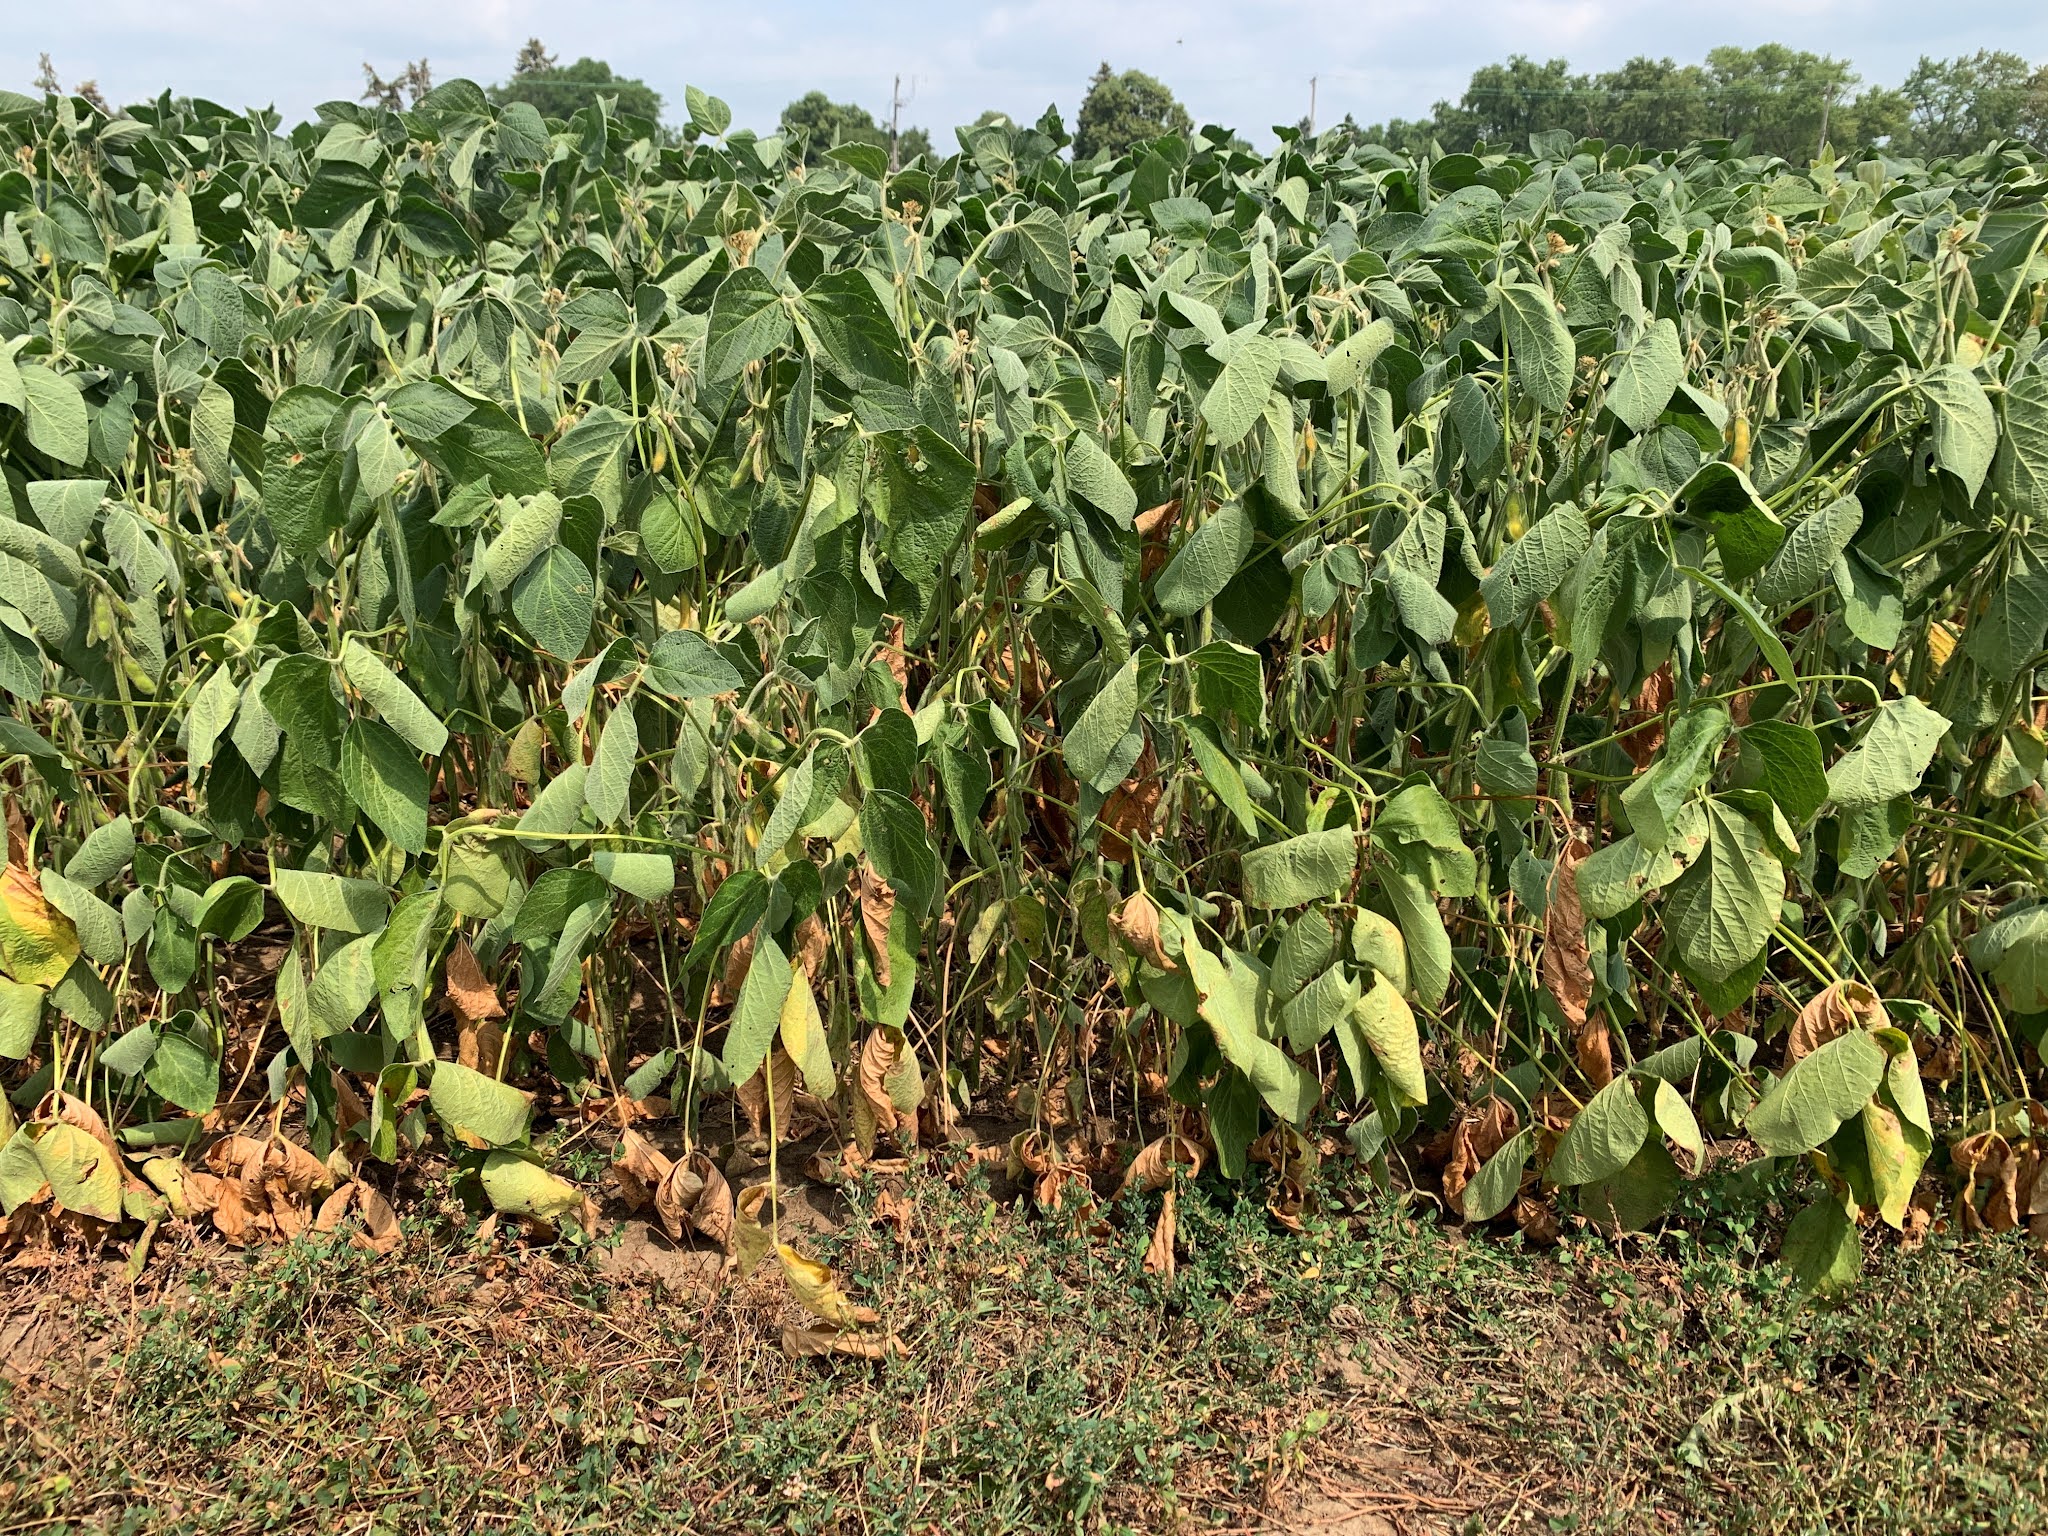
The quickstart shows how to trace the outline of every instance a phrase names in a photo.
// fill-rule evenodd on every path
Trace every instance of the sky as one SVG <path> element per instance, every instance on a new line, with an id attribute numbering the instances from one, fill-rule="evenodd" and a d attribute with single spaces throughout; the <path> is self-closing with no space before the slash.
<path id="1" fill-rule="evenodd" d="M 575 0 L 544 5 L 523 0 L 10 0 L 11 18 L 0 31 L 0 87 L 26 91 L 46 50 L 66 88 L 91 78 L 111 102 L 151 98 L 166 88 L 236 106 L 273 105 L 295 122 L 325 100 L 357 96 L 366 60 L 387 75 L 424 56 L 438 80 L 462 75 L 486 84 L 506 77 L 521 43 L 535 34 L 564 62 L 589 54 L 661 91 L 678 121 L 686 83 L 728 100 L 738 125 L 770 130 L 785 102 L 814 88 L 863 105 L 886 122 L 894 79 L 902 76 L 903 124 L 927 126 L 942 149 L 953 145 L 950 129 L 993 107 L 1030 119 L 1055 102 L 1069 121 L 1098 62 L 1162 77 L 1200 122 L 1220 122 L 1263 142 L 1270 124 L 1296 121 L 1310 110 L 1312 76 L 1317 121 L 1423 116 L 1437 99 L 1456 99 L 1474 68 L 1518 52 L 1598 71 L 1642 53 L 1694 63 L 1715 45 L 1776 42 L 1849 59 L 1867 81 L 1897 84 L 1922 54 L 1942 57 L 1993 46 L 2048 62 L 2048 7 L 2037 0 L 1727 0 L 1703 7 L 1662 0 L 1184 0 L 902 0 L 892 5 L 846 0 Z"/>

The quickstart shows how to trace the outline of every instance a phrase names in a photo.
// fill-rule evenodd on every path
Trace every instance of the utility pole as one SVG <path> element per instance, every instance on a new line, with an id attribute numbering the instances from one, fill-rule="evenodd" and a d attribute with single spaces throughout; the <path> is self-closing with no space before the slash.
<path id="1" fill-rule="evenodd" d="M 901 77 L 899 73 L 894 77 L 892 85 L 892 99 L 889 138 L 888 169 L 892 175 L 898 168 L 898 142 L 900 111 L 902 100 L 900 93 Z"/>
<path id="2" fill-rule="evenodd" d="M 1312 76 L 1310 81 L 1311 89 L 1311 99 L 1308 117 L 1308 135 L 1312 138 L 1315 132 L 1317 87 L 1318 77 Z"/>

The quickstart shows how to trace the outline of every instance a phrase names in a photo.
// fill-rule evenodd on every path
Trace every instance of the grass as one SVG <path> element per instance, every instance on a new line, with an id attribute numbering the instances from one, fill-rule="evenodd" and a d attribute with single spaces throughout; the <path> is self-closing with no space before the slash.
<path id="1" fill-rule="evenodd" d="M 1766 1224 L 1723 1210 L 1712 1180 L 1692 1188 L 1689 1223 L 1621 1246 L 1572 1231 L 1552 1250 L 1448 1229 L 1369 1186 L 1331 1186 L 1297 1233 L 1274 1221 L 1256 1194 L 1201 1187 L 1180 1199 L 1181 1267 L 1170 1285 L 1142 1271 L 1151 1208 L 1111 1209 L 1099 1234 L 987 1198 L 983 1172 L 923 1166 L 895 1181 L 915 1210 L 907 1242 L 871 1219 L 877 1184 L 849 1187 L 835 1227 L 801 1237 L 900 1332 L 909 1353 L 884 1363 L 785 1359 L 777 1341 L 792 1308 L 779 1278 L 675 1289 L 622 1277 L 603 1254 L 479 1236 L 453 1197 L 409 1220 L 407 1248 L 383 1261 L 326 1238 L 244 1255 L 194 1242 L 161 1255 L 131 1288 L 117 1264 L 68 1263 L 0 1291 L 0 1335 L 14 1379 L 0 1388 L 0 1530 L 146 1533 L 676 1530 L 896 1533 L 1233 1529 L 1349 1531 L 2008 1532 L 2048 1528 L 2040 1368 L 2048 1343 L 2038 1262 L 2014 1239 L 1980 1239 L 1877 1254 L 1864 1285 L 1839 1303 L 1801 1305 L 1763 1253 Z"/>

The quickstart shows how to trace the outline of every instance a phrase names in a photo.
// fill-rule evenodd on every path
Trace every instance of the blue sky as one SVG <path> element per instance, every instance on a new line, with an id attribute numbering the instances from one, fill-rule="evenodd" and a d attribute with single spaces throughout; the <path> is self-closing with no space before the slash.
<path id="1" fill-rule="evenodd" d="M 365 59 L 389 75 L 405 60 L 427 56 L 437 78 L 502 79 L 522 41 L 537 33 L 564 61 L 589 53 L 658 88 L 678 115 L 686 82 L 728 99 L 740 124 L 769 128 L 786 101 L 813 87 L 886 115 L 893 75 L 904 76 L 905 122 L 926 125 L 950 148 L 950 129 L 992 106 L 1030 118 L 1055 101 L 1069 117 L 1098 61 L 1149 70 L 1169 82 L 1199 121 L 1221 121 L 1264 141 L 1266 126 L 1302 116 L 1316 75 L 1319 120 L 1421 115 L 1435 99 L 1457 96 L 1473 68 L 1517 51 L 1597 70 L 1642 53 L 1694 61 L 1716 44 L 1776 41 L 1852 59 L 1866 80 L 1897 83 L 1922 53 L 1941 56 L 1997 46 L 2048 62 L 2048 5 L 2018 1 L 1929 5 L 1923 0 L 1740 0 L 1698 7 L 1657 0 L 1222 0 L 1122 3 L 1111 0 L 908 0 L 891 6 L 827 0 L 586 0 L 569 4 L 511 0 L 13 0 L 0 40 L 0 86 L 25 90 L 45 49 L 67 87 L 89 77 L 114 101 L 151 97 L 165 87 L 238 105 L 274 104 L 296 119 L 327 98 L 356 96 Z"/>

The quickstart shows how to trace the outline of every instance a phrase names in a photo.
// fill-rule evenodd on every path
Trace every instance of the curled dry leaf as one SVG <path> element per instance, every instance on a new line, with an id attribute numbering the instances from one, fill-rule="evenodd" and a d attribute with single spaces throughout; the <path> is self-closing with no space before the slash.
<path id="1" fill-rule="evenodd" d="M 908 1351 L 896 1335 L 868 1329 L 843 1329 L 819 1322 L 804 1325 L 788 1324 L 782 1329 L 781 1342 L 785 1353 L 793 1359 L 837 1354 L 864 1360 L 879 1361 L 891 1355 L 904 1356 Z"/>
<path id="2" fill-rule="evenodd" d="M 1176 1169 L 1184 1170 L 1190 1178 L 1198 1176 L 1203 1162 L 1203 1152 L 1200 1145 L 1178 1132 L 1170 1132 L 1143 1146 L 1125 1172 L 1119 1191 L 1120 1196 L 1134 1189 L 1149 1192 L 1171 1187 Z"/>
<path id="3" fill-rule="evenodd" d="M 877 1135 L 894 1134 L 914 1145 L 917 1131 L 913 1100 L 906 1105 L 908 1068 L 914 1065 L 906 1039 L 887 1028 L 876 1028 L 864 1040 L 855 1074 L 852 1114 L 856 1144 L 863 1153 L 871 1156 Z"/>
<path id="4" fill-rule="evenodd" d="M 745 1279 L 769 1254 L 774 1246 L 773 1228 L 765 1218 L 769 1213 L 772 1185 L 765 1182 L 742 1190 L 735 1203 L 730 1251 L 736 1259 L 740 1278 Z"/>
<path id="5" fill-rule="evenodd" d="M 457 1058 L 460 1065 L 496 1077 L 503 1057 L 504 1032 L 497 1022 L 506 1015 L 495 988 L 484 975 L 467 940 L 459 937 L 449 954 L 445 968 L 445 992 L 458 1024 Z"/>
<path id="6" fill-rule="evenodd" d="M 1820 991 L 1801 1009 L 1789 1031 L 1786 1044 L 1786 1062 L 1788 1066 L 1820 1046 L 1853 1030 L 1880 1027 L 1889 1019 L 1878 996 L 1864 982 L 1848 979 L 1834 982 Z"/>
<path id="7" fill-rule="evenodd" d="M 1450 1155 L 1443 1172 L 1444 1195 L 1454 1209 L 1462 1209 L 1462 1195 L 1466 1186 L 1488 1158 L 1514 1135 L 1518 1127 L 1518 1113 L 1506 1099 L 1496 1096 L 1490 1098 L 1482 1105 L 1466 1112 L 1453 1132 Z"/>
<path id="8" fill-rule="evenodd" d="M 722 975 L 723 1001 L 730 1001 L 737 998 L 749 972 L 755 947 L 755 936 L 749 932 L 733 943 L 728 951 Z"/>
<path id="9" fill-rule="evenodd" d="M 906 1196 L 894 1190 L 884 1189 L 877 1195 L 874 1211 L 874 1221 L 889 1225 L 900 1245 L 908 1245 L 913 1215 L 913 1206 Z"/>
<path id="10" fill-rule="evenodd" d="M 714 1163 L 701 1152 L 684 1159 L 671 1159 L 641 1134 L 630 1129 L 623 1131 L 612 1172 L 630 1207 L 637 1211 L 652 1206 L 663 1229 L 671 1241 L 680 1241 L 692 1228 L 730 1253 L 734 1234 L 734 1205 L 729 1185 Z"/>
<path id="11" fill-rule="evenodd" d="M 791 1138 L 795 1103 L 796 1063 L 786 1052 L 778 1048 L 767 1063 L 736 1090 L 736 1096 L 748 1123 L 750 1136 L 757 1139 L 765 1136 L 771 1125 L 783 1141 Z M 771 1079 L 774 1098 L 771 1106 L 768 1095 Z"/>
<path id="12" fill-rule="evenodd" d="M 1177 964 L 1162 946 L 1159 909 L 1144 892 L 1134 892 L 1111 917 L 1111 925 L 1130 948 L 1158 970 L 1171 973 L 1179 968 Z"/>
<path id="13" fill-rule="evenodd" d="M 1611 1048 L 1605 1022 L 1589 1014 L 1593 980 L 1585 929 L 1585 917 L 1577 889 L 1576 871 L 1591 849 L 1575 830 L 1558 854 L 1551 881 L 1545 919 L 1541 971 L 1544 984 L 1573 1032 L 1575 1052 L 1581 1071 L 1597 1087 L 1604 1087 L 1612 1078 Z"/>
<path id="14" fill-rule="evenodd" d="M 294 1238 L 313 1223 L 312 1196 L 331 1190 L 336 1182 L 327 1165 L 303 1148 L 277 1137 L 266 1140 L 233 1134 L 215 1143 L 206 1157 L 207 1171 L 189 1171 L 184 1180 L 186 1203 L 195 1215 L 210 1213 L 216 1228 L 229 1243 L 242 1247 L 259 1240 Z"/>
<path id="15" fill-rule="evenodd" d="M 1130 862 L 1132 843 L 1149 843 L 1154 836 L 1156 815 L 1165 787 L 1149 735 L 1131 771 L 1105 801 L 1099 818 L 1103 828 L 1102 848 L 1106 856 L 1119 863 Z"/>
<path id="16" fill-rule="evenodd" d="M 654 1200 L 654 1192 L 673 1167 L 672 1161 L 640 1133 L 628 1128 L 621 1135 L 611 1172 L 629 1208 L 635 1211 L 645 1209 Z"/>
<path id="17" fill-rule="evenodd" d="M 1952 1163 L 1965 1176 L 1965 1185 L 1957 1197 L 1957 1214 L 1967 1231 L 2009 1232 L 2019 1225 L 2023 1207 L 2020 1186 L 2021 1162 L 2010 1143 L 1996 1132 L 1986 1131 L 1959 1140 L 1951 1149 Z M 1980 1185 L 1986 1195 L 1979 1210 Z"/>
<path id="18" fill-rule="evenodd" d="M 1162 1198 L 1162 1206 L 1143 1260 L 1143 1267 L 1146 1272 L 1160 1275 L 1169 1282 L 1174 1278 L 1176 1267 L 1174 1247 L 1177 1226 L 1176 1209 L 1176 1191 L 1169 1187 Z"/>
<path id="19" fill-rule="evenodd" d="M 1547 1202 L 1525 1196 L 1518 1196 L 1513 1207 L 1513 1217 L 1524 1237 L 1533 1244 L 1546 1247 L 1553 1246 L 1560 1240 L 1561 1228 L 1559 1216 L 1554 1206 Z"/>
<path id="20" fill-rule="evenodd" d="M 817 913 L 813 912 L 797 925 L 794 934 L 794 959 L 801 963 L 807 980 L 815 981 L 829 949 L 829 937 L 823 921 Z"/>
<path id="21" fill-rule="evenodd" d="M 691 1226 L 729 1253 L 733 1251 L 735 1226 L 735 1203 L 733 1193 L 723 1174 L 705 1153 L 692 1154 L 687 1165 L 691 1175 L 701 1184 L 701 1188 L 689 1205 Z"/>
<path id="22" fill-rule="evenodd" d="M 891 963 L 889 949 L 889 932 L 897 897 L 894 888 L 879 877 L 867 863 L 862 862 L 859 874 L 859 907 L 861 924 L 876 984 L 885 990 L 891 986 Z"/>
<path id="23" fill-rule="evenodd" d="M 1634 708 L 1623 715 L 1620 742 L 1639 772 L 1648 767 L 1662 750 L 1667 736 L 1666 712 L 1674 696 L 1674 687 L 1670 662 L 1666 663 L 1644 680 L 1634 702 Z"/>
<path id="24" fill-rule="evenodd" d="M 1085 1162 L 1062 1149 L 1055 1139 L 1036 1131 L 1023 1131 L 1013 1138 L 1008 1148 L 1008 1173 L 1012 1180 L 1020 1183 L 1027 1175 L 1032 1179 L 1034 1200 L 1044 1211 L 1072 1210 L 1078 1222 L 1085 1223 L 1092 1220 L 1097 1205 Z M 1070 1190 L 1077 1198 L 1069 1202 Z"/>
<path id="25" fill-rule="evenodd" d="M 386 1256 L 394 1251 L 402 1244 L 402 1234 L 395 1212 L 384 1195 L 372 1185 L 358 1181 L 358 1206 L 363 1219 L 363 1232 L 351 1238 L 357 1247 Z"/>

